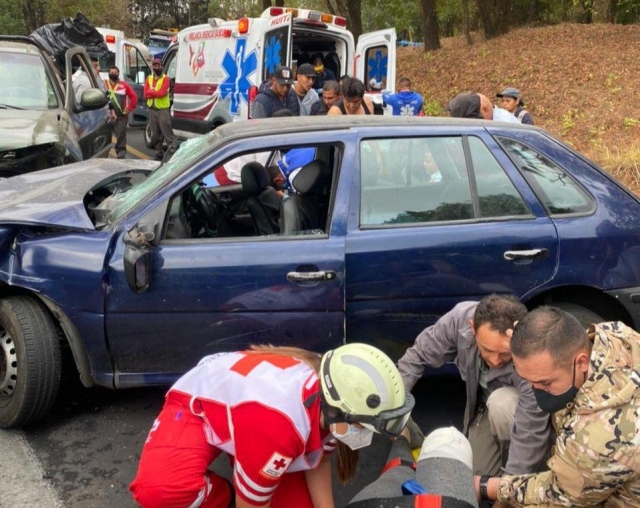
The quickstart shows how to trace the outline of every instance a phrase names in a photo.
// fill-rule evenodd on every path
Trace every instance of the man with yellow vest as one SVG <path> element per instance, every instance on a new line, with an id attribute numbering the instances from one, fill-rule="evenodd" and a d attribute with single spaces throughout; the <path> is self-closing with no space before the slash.
<path id="1" fill-rule="evenodd" d="M 163 73 L 163 67 L 160 59 L 153 59 L 153 75 L 149 76 L 145 82 L 144 89 L 144 98 L 147 99 L 147 105 L 149 109 L 149 117 L 152 133 L 152 137 L 155 147 L 157 160 L 163 160 L 164 156 L 163 144 L 166 142 L 168 147 L 167 150 L 171 155 L 175 150 L 173 144 L 175 137 L 171 125 L 169 90 L 170 84 L 170 78 Z"/>
<path id="2" fill-rule="evenodd" d="M 117 158 L 122 159 L 126 158 L 127 151 L 126 146 L 128 116 L 131 111 L 136 108 L 138 102 L 138 98 L 134 90 L 125 82 L 120 80 L 120 73 L 119 68 L 112 65 L 109 69 L 109 79 L 104 81 L 104 85 L 110 101 L 109 104 L 111 120 L 116 141 L 115 147 Z"/>

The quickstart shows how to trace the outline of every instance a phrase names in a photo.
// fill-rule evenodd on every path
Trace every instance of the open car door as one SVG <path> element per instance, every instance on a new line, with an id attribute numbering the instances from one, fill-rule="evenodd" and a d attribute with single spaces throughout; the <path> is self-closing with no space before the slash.
<path id="1" fill-rule="evenodd" d="M 117 46 L 117 50 L 116 64 L 120 70 L 120 79 L 124 80 L 129 84 L 136 94 L 138 98 L 138 106 L 129 114 L 128 126 L 140 126 L 145 125 L 148 117 L 146 102 L 143 92 L 145 80 L 152 74 L 152 70 L 149 64 L 151 57 L 147 49 L 144 54 L 138 46 L 127 40 L 119 40 Z"/>
<path id="2" fill-rule="evenodd" d="M 381 90 L 388 90 L 395 93 L 396 71 L 396 42 L 397 38 L 395 28 L 393 28 L 364 34 L 359 37 L 354 58 L 354 76 L 363 81 L 367 95 L 372 99 L 375 105 L 382 105 Z"/>

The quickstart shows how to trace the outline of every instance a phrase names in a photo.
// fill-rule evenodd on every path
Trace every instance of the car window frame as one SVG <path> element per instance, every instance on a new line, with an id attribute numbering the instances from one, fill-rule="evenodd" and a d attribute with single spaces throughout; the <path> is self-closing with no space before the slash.
<path id="1" fill-rule="evenodd" d="M 493 135 L 496 142 L 510 160 L 529 186 L 547 215 L 549 217 L 553 219 L 566 218 L 575 218 L 593 215 L 597 210 L 598 205 L 596 199 L 583 184 L 568 171 L 565 169 L 564 165 L 560 163 L 553 157 L 531 144 L 516 137 L 501 133 Z M 590 209 L 582 212 L 562 213 L 555 213 L 551 212 L 542 196 L 546 194 L 537 181 L 528 177 L 526 171 L 524 171 L 520 164 L 505 146 L 501 139 L 507 139 L 520 144 L 533 151 L 547 160 L 562 171 L 587 198 L 591 205 Z"/>
<path id="2" fill-rule="evenodd" d="M 387 141 L 397 139 L 407 139 L 408 136 L 399 133 L 392 136 L 374 136 L 364 135 L 359 138 L 356 150 L 358 154 L 358 176 L 360 183 L 358 206 L 358 229 L 362 231 L 382 229 L 399 229 L 413 227 L 435 227 L 445 225 L 470 224 L 503 221 L 508 220 L 519 221 L 536 219 L 536 215 L 532 209 L 530 204 L 519 188 L 517 183 L 513 181 L 508 171 L 496 156 L 493 149 L 487 143 L 483 136 L 476 132 L 456 134 L 432 132 L 411 136 L 411 139 L 426 138 L 461 138 L 462 147 L 465 158 L 465 165 L 467 181 L 469 187 L 473 213 L 474 217 L 468 219 L 392 224 L 362 224 L 362 198 L 361 143 L 372 141 Z M 489 217 L 482 217 L 480 207 L 475 171 L 469 141 L 472 137 L 478 139 L 489 152 L 517 192 L 528 213 L 521 215 L 504 215 Z M 528 180 L 523 178 L 523 183 L 528 185 Z M 504 151 L 503 147 L 499 144 L 498 149 Z"/>

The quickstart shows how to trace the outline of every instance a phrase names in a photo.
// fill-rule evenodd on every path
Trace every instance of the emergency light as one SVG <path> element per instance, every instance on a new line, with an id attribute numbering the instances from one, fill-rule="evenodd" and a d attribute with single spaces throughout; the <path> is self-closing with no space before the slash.
<path id="1" fill-rule="evenodd" d="M 249 29 L 249 19 L 245 17 L 238 20 L 238 33 L 240 34 L 244 34 L 248 33 Z"/>
<path id="2" fill-rule="evenodd" d="M 116 41 L 116 39 L 114 35 L 106 35 L 105 39 L 106 43 L 115 43 Z"/>
<path id="3" fill-rule="evenodd" d="M 271 7 L 269 12 L 271 16 L 278 16 L 284 14 L 284 9 L 279 7 Z"/>

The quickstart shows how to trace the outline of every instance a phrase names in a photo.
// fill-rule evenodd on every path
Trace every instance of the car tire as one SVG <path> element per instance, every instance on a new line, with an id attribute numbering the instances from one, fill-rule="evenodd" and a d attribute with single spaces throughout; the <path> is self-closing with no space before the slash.
<path id="1" fill-rule="evenodd" d="M 565 302 L 556 302 L 551 305 L 575 316 L 578 320 L 586 329 L 593 323 L 599 323 L 605 321 L 599 314 L 583 306 L 576 304 Z"/>
<path id="2" fill-rule="evenodd" d="M 153 137 L 150 122 L 145 123 L 144 134 L 144 142 L 147 148 L 154 148 Z"/>
<path id="3" fill-rule="evenodd" d="M 58 335 L 53 320 L 42 303 L 25 296 L 16 296 L 0 300 L 0 428 L 18 428 L 36 422 L 49 412 L 55 401 L 59 389 L 61 374 L 61 356 Z"/>

